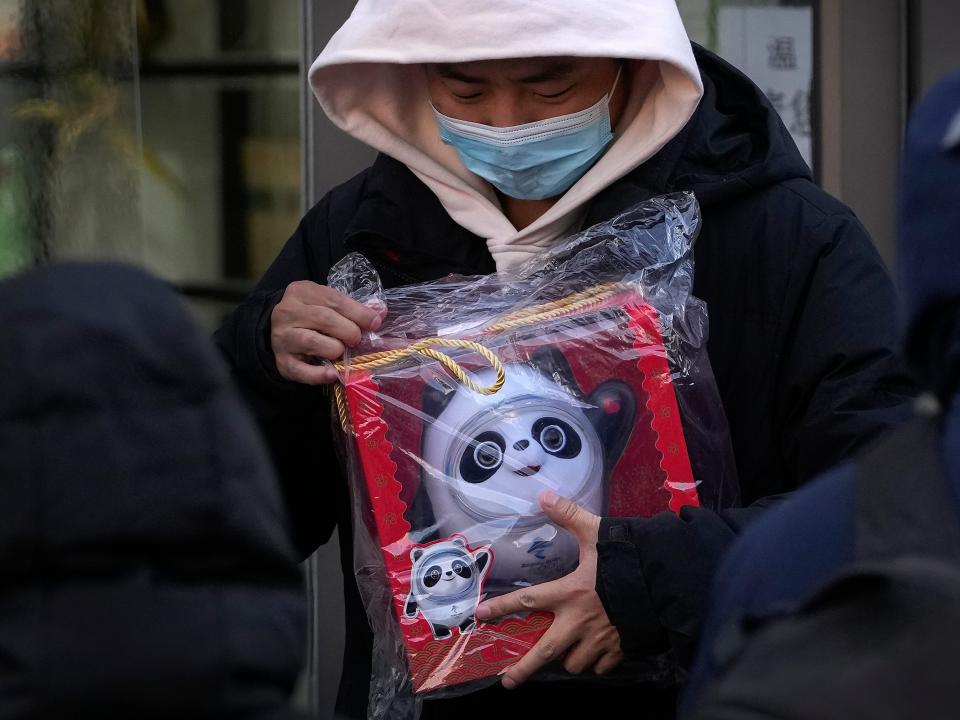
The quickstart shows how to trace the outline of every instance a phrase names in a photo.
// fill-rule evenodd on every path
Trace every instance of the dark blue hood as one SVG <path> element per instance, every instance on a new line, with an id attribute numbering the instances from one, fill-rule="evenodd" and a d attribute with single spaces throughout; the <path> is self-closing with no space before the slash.
<path id="1" fill-rule="evenodd" d="M 960 73 L 955 73 L 936 86 L 915 109 L 909 125 L 904 152 L 900 194 L 899 272 L 909 325 L 908 351 L 928 384 L 941 395 L 951 396 L 957 391 L 960 378 Z"/>
<path id="2" fill-rule="evenodd" d="M 116 265 L 66 265 L 33 272 L 0 285 L 0 607 L 0 718 L 83 717 L 280 717 L 302 664 L 305 636 L 305 599 L 276 484 L 263 444 L 216 353 L 174 293 L 159 281 L 139 271 Z"/>

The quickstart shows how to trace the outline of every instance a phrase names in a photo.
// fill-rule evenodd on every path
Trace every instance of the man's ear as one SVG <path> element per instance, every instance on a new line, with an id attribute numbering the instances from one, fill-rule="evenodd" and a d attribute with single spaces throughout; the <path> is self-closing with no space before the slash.
<path id="1" fill-rule="evenodd" d="M 596 388 L 587 400 L 590 406 L 587 414 L 597 433 L 604 448 L 604 468 L 606 473 L 610 472 L 622 453 L 631 435 L 636 415 L 636 399 L 630 387 L 621 381 L 607 381 Z"/>

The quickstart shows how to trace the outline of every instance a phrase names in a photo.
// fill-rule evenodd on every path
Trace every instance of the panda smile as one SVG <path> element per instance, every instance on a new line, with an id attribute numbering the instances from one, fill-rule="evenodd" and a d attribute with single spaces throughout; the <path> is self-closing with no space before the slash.
<path id="1" fill-rule="evenodd" d="M 542 466 L 543 465 L 530 465 L 521 469 L 515 470 L 514 473 L 523 477 L 529 477 L 539 472 Z"/>

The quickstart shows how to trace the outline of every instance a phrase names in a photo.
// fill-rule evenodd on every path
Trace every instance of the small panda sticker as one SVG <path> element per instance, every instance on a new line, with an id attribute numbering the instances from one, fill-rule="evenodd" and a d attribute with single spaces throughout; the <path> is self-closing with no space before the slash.
<path id="1" fill-rule="evenodd" d="M 404 616 L 409 619 L 415 619 L 419 613 L 430 625 L 434 639 L 440 640 L 452 637 L 452 628 L 457 627 L 462 635 L 476 630 L 475 610 L 480 601 L 484 579 L 490 567 L 492 556 L 490 548 L 486 546 L 470 551 L 464 538 L 459 535 L 424 547 L 416 547 L 411 552 L 412 567 L 409 594 L 404 605 Z"/>

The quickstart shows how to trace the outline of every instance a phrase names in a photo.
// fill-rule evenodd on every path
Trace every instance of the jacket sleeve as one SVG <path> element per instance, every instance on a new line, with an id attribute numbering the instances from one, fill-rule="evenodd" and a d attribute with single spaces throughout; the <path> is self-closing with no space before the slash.
<path id="1" fill-rule="evenodd" d="M 250 296 L 229 316 L 213 338 L 225 357 L 239 386 L 256 417 L 269 446 L 281 485 L 295 542 L 304 558 L 328 539 L 336 523 L 333 496 L 344 491 L 335 459 L 330 421 L 330 404 L 326 388 L 310 387 L 285 380 L 277 370 L 270 342 L 271 313 L 290 283 L 300 280 L 325 282 L 332 260 L 328 221 L 329 195 L 307 214 Z"/>
<path id="2" fill-rule="evenodd" d="M 650 518 L 604 518 L 601 522 L 598 543 L 597 592 L 611 621 L 618 629 L 624 654 L 631 660 L 654 655 L 669 650 L 681 668 L 688 668 L 692 661 L 697 637 L 714 573 L 723 555 L 743 528 L 768 506 L 780 502 L 780 497 L 770 497 L 747 508 L 733 508 L 718 512 L 692 507 L 683 508 L 679 516 L 666 512 Z"/>
<path id="3" fill-rule="evenodd" d="M 915 389 L 900 360 L 898 306 L 893 285 L 865 230 L 852 216 L 826 217 L 822 225 L 809 231 L 817 237 L 817 257 L 796 263 L 811 270 L 791 276 L 781 324 L 787 331 L 773 418 L 781 470 L 794 479 L 770 478 L 769 488 L 791 487 L 844 460 L 883 431 L 908 418 Z M 685 508 L 679 516 L 667 513 L 650 518 L 604 519 L 600 529 L 597 589 L 612 622 L 618 628 L 627 657 L 647 655 L 669 649 L 682 667 L 690 666 L 709 590 L 722 556 L 741 530 L 779 498 L 765 498 L 746 508 L 715 512 L 701 508 Z"/>

